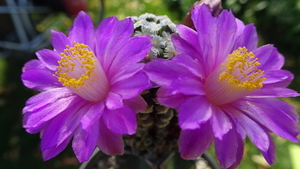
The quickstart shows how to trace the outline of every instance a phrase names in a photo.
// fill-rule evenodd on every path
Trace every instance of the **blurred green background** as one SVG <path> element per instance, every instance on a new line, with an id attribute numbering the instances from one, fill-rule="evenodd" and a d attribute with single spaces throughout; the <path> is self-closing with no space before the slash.
<path id="1" fill-rule="evenodd" d="M 0 169 L 73 169 L 78 168 L 80 164 L 77 161 L 70 146 L 56 157 L 48 161 L 43 161 L 41 157 L 41 153 L 39 149 L 39 134 L 28 134 L 22 127 L 22 109 L 26 100 L 37 92 L 23 87 L 20 77 L 22 67 L 26 61 L 35 57 L 34 52 L 6 51 L 0 49 L 0 60 Z M 300 0 L 223 0 L 223 7 L 226 9 L 231 9 L 236 16 L 246 23 L 255 23 L 260 37 L 260 45 L 270 43 L 275 45 L 278 49 L 286 58 L 286 63 L 284 68 L 293 72 L 296 78 L 289 87 L 300 92 Z M 158 15 L 167 15 L 177 24 L 181 23 L 184 16 L 190 7 L 195 1 L 193 0 L 119 0 L 110 0 L 104 2 L 104 17 L 113 16 L 123 19 L 127 16 L 140 15 L 144 13 L 152 13 Z M 299 165 L 300 149 L 298 144 L 282 139 L 274 135 L 274 139 L 277 147 L 277 160 L 272 167 L 267 164 L 259 151 L 251 143 L 248 139 L 246 141 L 244 159 L 239 168 L 242 169 L 264 169 L 268 168 L 281 169 L 299 169 Z M 56 29 L 62 31 L 67 32 L 72 23 L 73 18 L 61 12 L 57 12 L 41 16 L 37 15 L 33 15 L 36 31 L 47 32 L 51 29 Z M 101 11 L 102 7 L 99 0 L 88 0 L 88 12 L 93 18 L 96 25 L 101 18 Z M 285 100 L 296 106 L 298 113 L 300 109 L 299 98 L 289 98 Z M 214 150 L 209 150 L 212 154 Z"/>

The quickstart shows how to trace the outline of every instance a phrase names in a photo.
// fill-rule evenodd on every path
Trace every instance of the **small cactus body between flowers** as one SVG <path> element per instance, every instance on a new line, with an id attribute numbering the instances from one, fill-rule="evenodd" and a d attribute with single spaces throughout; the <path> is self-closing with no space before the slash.
<path id="1" fill-rule="evenodd" d="M 157 58 L 162 58 L 169 59 L 176 55 L 177 54 L 174 48 L 173 44 L 171 40 L 171 36 L 173 33 L 177 33 L 177 29 L 175 24 L 166 16 L 157 16 L 153 14 L 146 13 L 138 17 L 135 16 L 131 17 L 134 23 L 135 33 L 134 31 L 134 36 L 143 35 L 148 35 L 152 36 L 151 43 L 152 41 L 153 46 L 150 51 L 147 55 L 144 61 L 148 62 Z"/>

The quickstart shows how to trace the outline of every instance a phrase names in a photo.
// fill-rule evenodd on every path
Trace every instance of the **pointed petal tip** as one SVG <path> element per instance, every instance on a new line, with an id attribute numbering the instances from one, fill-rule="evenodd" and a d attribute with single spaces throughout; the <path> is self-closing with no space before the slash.
<path id="1" fill-rule="evenodd" d="M 84 11 L 80 11 L 77 16 L 80 15 L 89 15 Z"/>
<path id="2" fill-rule="evenodd" d="M 79 163 L 82 163 L 89 160 L 91 156 L 90 154 L 90 156 L 84 155 L 80 156 L 76 156 L 77 159 Z"/>
<path id="3" fill-rule="evenodd" d="M 111 153 L 113 154 L 110 154 L 114 156 L 117 155 L 123 155 L 124 154 L 124 150 L 120 151 L 116 151 Z"/>
<path id="4" fill-rule="evenodd" d="M 181 158 L 185 160 L 192 160 L 197 158 L 192 158 L 190 157 L 186 154 L 181 154 Z"/>
<path id="5" fill-rule="evenodd" d="M 91 18 L 89 14 L 88 13 L 84 11 L 80 11 L 80 13 L 79 11 L 75 19 L 82 17 L 87 17 Z"/>
<path id="6" fill-rule="evenodd" d="M 89 157 L 88 159 L 84 158 L 80 159 L 82 158 L 76 157 L 79 163 L 82 163 L 89 160 Z"/>
<path id="7" fill-rule="evenodd" d="M 296 135 L 294 139 L 290 139 L 290 141 L 294 142 L 294 143 L 298 143 L 300 141 L 300 139 L 298 139 Z M 299 135 L 299 134 L 298 134 Z M 300 137 L 300 136 L 299 137 Z"/>
<path id="8" fill-rule="evenodd" d="M 42 155 L 43 161 L 47 161 L 51 159 L 52 158 L 54 158 L 49 156 L 50 155 L 45 155 L 43 152 Z"/>
<path id="9" fill-rule="evenodd" d="M 120 155 L 124 154 L 124 144 L 123 140 L 122 135 L 120 135 L 116 134 L 106 127 L 105 122 L 104 124 L 103 118 L 100 118 L 100 124 L 99 137 L 100 138 L 98 141 L 97 145 L 100 150 L 104 153 L 108 155 Z"/>
<path id="10" fill-rule="evenodd" d="M 53 29 L 52 30 L 51 28 L 50 33 L 55 33 L 60 31 L 57 31 Z"/>
<path id="11" fill-rule="evenodd" d="M 119 148 L 106 150 L 101 150 L 99 146 L 100 151 L 101 151 L 106 154 L 109 155 L 113 156 L 118 155 L 123 155 L 124 153 L 124 149 L 117 149 Z"/>

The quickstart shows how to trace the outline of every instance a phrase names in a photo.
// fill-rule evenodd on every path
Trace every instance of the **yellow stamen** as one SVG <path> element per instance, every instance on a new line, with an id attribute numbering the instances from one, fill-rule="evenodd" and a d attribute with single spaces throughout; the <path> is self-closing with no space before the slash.
<path id="1" fill-rule="evenodd" d="M 72 48 L 68 45 L 66 45 L 66 49 L 63 50 L 65 51 L 59 54 L 62 56 L 60 61 L 58 61 L 59 66 L 56 66 L 57 70 L 54 75 L 55 76 L 57 77 L 59 82 L 61 82 L 64 86 L 73 88 L 78 89 L 78 87 L 86 85 L 85 83 L 87 79 L 89 79 L 92 72 L 95 68 L 94 62 L 96 62 L 97 61 L 94 54 L 87 45 L 74 42 L 74 46 Z"/>
<path id="2" fill-rule="evenodd" d="M 239 47 L 238 49 L 229 54 L 226 62 L 221 65 L 225 67 L 225 71 L 222 72 L 219 76 L 219 82 L 223 82 L 227 81 L 232 87 L 234 87 L 239 90 L 240 89 L 251 90 L 258 89 L 263 87 L 263 83 L 262 82 L 267 79 L 262 77 L 264 73 L 265 72 L 257 68 L 260 64 L 255 56 L 252 52 L 249 53 L 246 47 Z"/>

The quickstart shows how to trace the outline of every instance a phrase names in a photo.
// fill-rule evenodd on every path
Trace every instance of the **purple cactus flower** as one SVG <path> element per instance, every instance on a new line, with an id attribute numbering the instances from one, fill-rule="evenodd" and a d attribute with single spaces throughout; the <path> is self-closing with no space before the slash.
<path id="1" fill-rule="evenodd" d="M 183 25 L 178 26 L 178 34 L 173 34 L 172 40 L 178 53 L 172 60 L 157 59 L 145 65 L 145 70 L 150 79 L 160 87 L 157 94 L 157 98 L 160 103 L 171 108 L 177 109 L 181 131 L 179 141 L 179 151 L 184 159 L 194 159 L 206 151 L 210 145 L 214 142 L 217 158 L 223 168 L 235 168 L 239 165 L 243 155 L 244 140 L 247 135 L 252 142 L 262 153 L 268 163 L 272 164 L 275 160 L 275 146 L 270 134 L 272 132 L 283 138 L 296 142 L 299 131 L 297 124 L 298 116 L 293 106 L 275 97 L 294 97 L 300 95 L 296 92 L 285 87 L 293 80 L 293 74 L 285 70 L 281 70 L 284 63 L 284 58 L 273 45 L 268 45 L 257 47 L 258 41 L 256 30 L 253 24 L 246 25 L 234 17 L 231 11 L 225 10 L 217 17 L 213 17 L 207 5 L 196 6 L 192 13 L 192 18 L 196 31 Z"/>
<path id="2" fill-rule="evenodd" d="M 147 105 L 140 95 L 141 92 L 151 86 L 149 79 L 143 72 L 144 63 L 138 63 L 143 59 L 150 50 L 151 46 L 150 36 L 142 36 L 132 37 L 134 29 L 130 18 L 120 21 L 115 17 L 110 17 L 103 20 L 95 31 L 91 18 L 85 12 L 80 12 L 74 22 L 68 36 L 58 31 L 51 31 L 51 40 L 54 50 L 42 49 L 36 53 L 38 60 L 32 60 L 26 63 L 23 69 L 22 80 L 25 86 L 42 92 L 28 99 L 23 110 L 24 116 L 23 125 L 27 132 L 32 133 L 36 133 L 40 132 L 41 138 L 41 149 L 45 161 L 55 156 L 63 150 L 72 139 L 72 147 L 79 161 L 82 162 L 88 160 L 97 145 L 104 153 L 109 155 L 124 154 L 124 144 L 121 135 L 126 134 L 130 135 L 135 133 L 137 128 L 136 113 L 146 109 Z"/>

